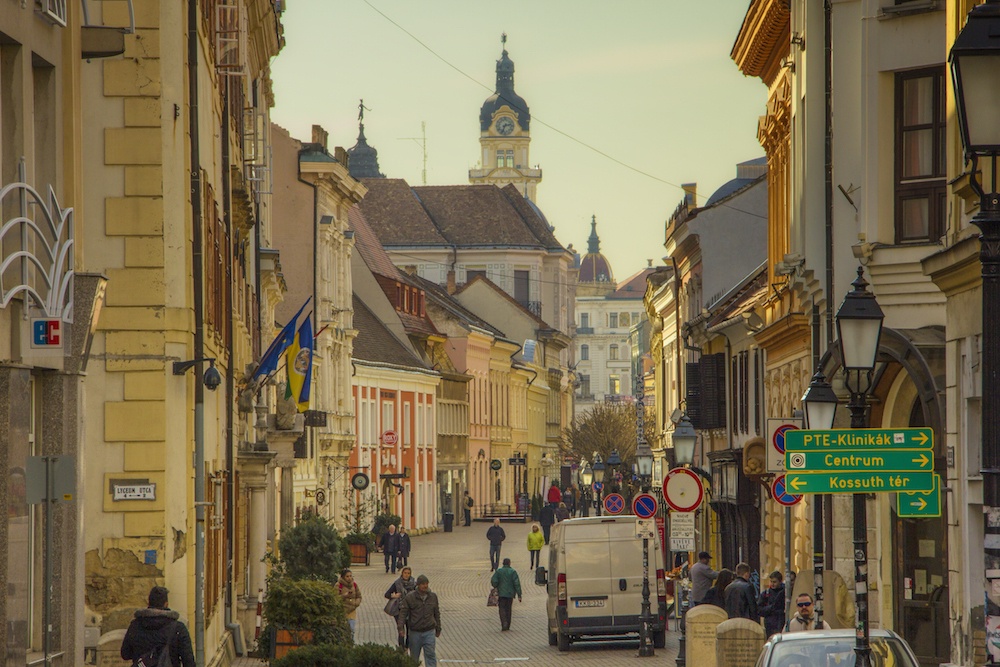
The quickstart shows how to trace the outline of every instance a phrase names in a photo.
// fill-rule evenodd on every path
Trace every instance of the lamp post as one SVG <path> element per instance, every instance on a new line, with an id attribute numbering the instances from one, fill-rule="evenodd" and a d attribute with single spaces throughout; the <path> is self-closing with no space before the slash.
<path id="1" fill-rule="evenodd" d="M 802 399 L 804 408 L 806 428 L 812 430 L 832 430 L 838 399 L 830 384 L 826 380 L 821 370 L 818 367 Z M 822 496 L 815 496 L 813 500 L 813 522 L 814 610 L 817 624 L 821 626 L 823 614 L 823 584 L 824 554 L 822 549 L 823 541 L 823 503 Z M 792 592 L 790 587 L 786 587 L 786 609 L 790 606 Z M 790 572 L 787 572 L 786 579 L 790 578 Z M 791 539 L 790 534 L 786 539 Z"/>
<path id="2" fill-rule="evenodd" d="M 675 426 L 672 436 L 672 442 L 674 453 L 674 463 L 679 466 L 692 464 L 695 445 L 697 440 L 697 434 L 685 411 Z M 678 654 L 675 662 L 678 667 L 686 667 L 686 624 L 687 600 L 684 600 L 684 586 L 675 588 L 675 610 L 679 610 L 681 615 L 680 624 L 681 634 L 678 640 Z"/>
<path id="3" fill-rule="evenodd" d="M 617 478 L 618 468 L 622 465 L 622 460 L 617 449 L 613 449 L 606 462 L 607 467 L 611 477 L 609 481 L 611 485 L 610 490 L 616 492 L 620 490 L 617 486 Z"/>
<path id="4" fill-rule="evenodd" d="M 644 434 L 645 410 L 643 378 L 640 374 L 636 374 L 636 439 L 637 443 L 635 459 L 642 492 L 647 494 L 652 476 L 653 456 Z M 640 620 L 640 643 L 638 653 L 638 657 L 654 657 L 655 650 L 651 636 L 652 616 L 651 611 L 649 577 L 649 560 L 648 555 L 649 541 L 644 532 L 643 543 L 643 574 L 642 597 Z M 613 451 L 612 458 L 617 457 L 617 451 Z"/>
<path id="5" fill-rule="evenodd" d="M 966 159 L 971 162 L 970 185 L 980 199 L 980 209 L 970 222 L 980 228 L 980 256 L 982 276 L 982 303 L 981 472 L 983 480 L 983 527 L 985 578 L 985 619 L 987 626 L 1000 615 L 1000 524 L 994 519 L 1000 512 L 1000 380 L 1000 336 L 995 332 L 1000 321 L 1000 196 L 997 185 L 997 158 L 1000 153 L 1000 117 L 996 114 L 1000 104 L 1000 89 L 997 78 L 1000 71 L 1000 44 L 994 35 L 1000 34 L 1000 1 L 988 0 L 970 11 L 965 25 L 953 44 L 949 58 L 955 87 L 956 111 Z M 977 179 L 979 158 L 989 158 L 991 165 L 991 192 L 987 193 Z M 997 658 L 987 645 L 987 655 L 992 661 Z"/>
<path id="6" fill-rule="evenodd" d="M 593 466 L 593 471 L 594 481 L 602 486 L 602 488 L 595 491 L 596 497 L 595 507 L 597 517 L 602 515 L 601 506 L 603 491 L 603 486 L 606 467 L 599 454 L 595 453 L 594 455 L 595 459 Z"/>
<path id="7" fill-rule="evenodd" d="M 868 283 L 863 276 L 863 267 L 859 266 L 857 279 L 852 283 L 853 289 L 847 294 L 836 315 L 836 323 L 846 386 L 851 396 L 847 406 L 851 416 L 850 428 L 866 428 L 868 424 L 868 394 L 872 387 L 874 370 L 884 315 L 873 294 L 867 290 Z M 871 667 L 868 607 L 868 575 L 866 495 L 862 493 L 854 493 L 853 498 L 854 543 L 857 637 L 855 650 L 857 667 Z"/>
<path id="8" fill-rule="evenodd" d="M 580 473 L 581 491 L 584 499 L 583 504 L 583 517 L 589 517 L 590 505 L 592 498 L 592 485 L 594 478 L 594 474 L 589 462 L 584 461 L 584 467 Z"/>

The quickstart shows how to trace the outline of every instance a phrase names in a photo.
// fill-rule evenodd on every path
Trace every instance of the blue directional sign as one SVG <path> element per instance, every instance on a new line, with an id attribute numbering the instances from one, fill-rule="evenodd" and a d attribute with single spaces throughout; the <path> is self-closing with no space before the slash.
<path id="1" fill-rule="evenodd" d="M 638 517 L 642 519 L 648 519 L 654 516 L 657 510 L 658 504 L 656 498 L 650 494 L 642 493 L 635 497 L 632 504 L 633 513 Z"/>
<path id="2" fill-rule="evenodd" d="M 624 511 L 625 505 L 624 497 L 616 493 L 612 493 L 605 497 L 603 503 L 605 511 L 609 514 L 614 515 L 620 514 Z"/>

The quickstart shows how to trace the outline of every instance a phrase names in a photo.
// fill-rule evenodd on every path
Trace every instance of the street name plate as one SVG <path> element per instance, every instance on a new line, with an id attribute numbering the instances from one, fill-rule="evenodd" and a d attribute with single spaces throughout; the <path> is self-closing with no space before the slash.
<path id="1" fill-rule="evenodd" d="M 931 491 L 934 487 L 933 473 L 929 472 L 901 473 L 897 472 L 854 472 L 837 473 L 825 472 L 786 472 L 786 486 L 792 493 L 801 494 L 851 493 L 886 493 L 908 491 Z"/>
<path id="2" fill-rule="evenodd" d="M 929 428 L 903 428 L 901 429 L 845 429 L 823 430 L 791 430 L 785 433 L 785 453 L 795 451 L 804 452 L 837 449 L 933 449 L 933 430 Z"/>
<path id="3" fill-rule="evenodd" d="M 859 450 L 853 449 L 843 450 L 837 449 L 824 451 L 786 452 L 786 471 L 791 472 L 844 472 L 849 471 L 872 472 L 933 472 L 933 452 L 925 450 Z"/>

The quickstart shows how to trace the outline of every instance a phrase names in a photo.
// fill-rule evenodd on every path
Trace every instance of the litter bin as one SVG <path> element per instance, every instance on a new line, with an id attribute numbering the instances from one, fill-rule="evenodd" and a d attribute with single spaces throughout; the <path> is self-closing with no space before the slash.
<path id="1" fill-rule="evenodd" d="M 454 512 L 445 512 L 443 518 L 444 528 L 444 532 L 453 532 L 454 518 Z"/>

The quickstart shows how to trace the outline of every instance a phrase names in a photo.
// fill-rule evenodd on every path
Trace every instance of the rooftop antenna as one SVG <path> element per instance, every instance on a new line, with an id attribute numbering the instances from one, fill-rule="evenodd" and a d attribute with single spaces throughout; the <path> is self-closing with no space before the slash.
<path id="1" fill-rule="evenodd" d="M 412 137 L 398 138 L 401 140 L 412 140 L 421 146 L 423 159 L 422 164 L 422 185 L 427 185 L 427 156 L 426 133 L 426 121 L 421 121 L 421 137 Z"/>

